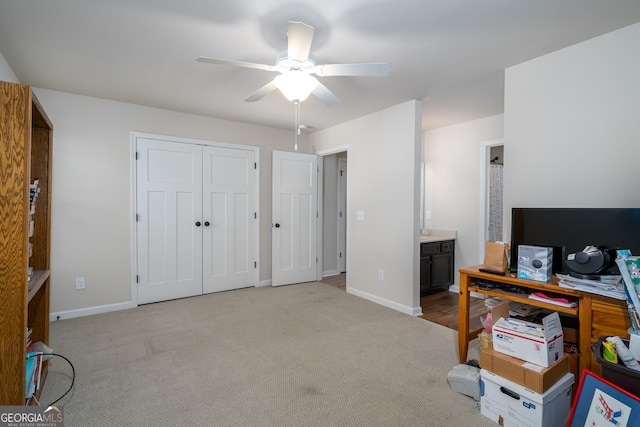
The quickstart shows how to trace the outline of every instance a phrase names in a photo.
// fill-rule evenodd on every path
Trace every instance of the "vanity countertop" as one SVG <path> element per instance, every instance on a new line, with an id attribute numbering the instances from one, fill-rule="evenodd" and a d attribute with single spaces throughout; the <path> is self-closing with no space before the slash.
<path id="1" fill-rule="evenodd" d="M 432 229 L 428 230 L 428 234 L 426 235 L 422 233 L 420 235 L 420 243 L 425 243 L 442 241 L 451 240 L 455 240 L 457 236 L 457 232 L 454 230 L 437 230 Z"/>

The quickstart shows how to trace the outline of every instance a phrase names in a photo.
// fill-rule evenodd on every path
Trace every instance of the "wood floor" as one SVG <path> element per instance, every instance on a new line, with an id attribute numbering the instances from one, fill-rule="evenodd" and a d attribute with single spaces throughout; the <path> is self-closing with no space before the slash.
<path id="1" fill-rule="evenodd" d="M 423 313 L 422 318 L 455 330 L 458 330 L 458 294 L 444 289 L 443 291 L 421 298 L 420 303 Z M 472 329 L 481 327 L 479 317 L 486 314 L 488 311 L 484 304 L 484 300 L 480 298 L 471 298 L 470 309 L 470 328 Z M 341 274 L 324 278 L 322 282 L 346 291 L 346 274 Z"/>

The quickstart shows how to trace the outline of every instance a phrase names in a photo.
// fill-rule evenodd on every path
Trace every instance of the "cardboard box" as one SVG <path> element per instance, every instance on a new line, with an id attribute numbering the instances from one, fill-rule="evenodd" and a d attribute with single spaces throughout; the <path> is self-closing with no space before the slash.
<path id="1" fill-rule="evenodd" d="M 564 355 L 563 333 L 558 313 L 554 312 L 543 318 L 543 325 L 510 318 L 501 318 L 493 324 L 492 335 L 493 348 L 497 351 L 544 367 L 548 367 Z"/>
<path id="2" fill-rule="evenodd" d="M 480 366 L 484 369 L 506 379 L 537 393 L 544 393 L 568 373 L 570 372 L 569 355 L 565 354 L 564 356 L 547 368 L 527 362 L 487 348 L 480 351 Z"/>
<path id="3" fill-rule="evenodd" d="M 551 282 L 553 262 L 553 248 L 533 246 L 519 245 L 518 248 L 517 271 L 517 277 L 523 279 L 532 280 L 542 282 Z"/>
<path id="4" fill-rule="evenodd" d="M 571 386 L 574 382 L 573 374 L 568 373 L 543 394 L 533 392 L 519 385 L 486 370 L 481 369 L 481 413 L 502 426 L 560 427 L 565 427 L 571 410 L 572 398 Z"/>

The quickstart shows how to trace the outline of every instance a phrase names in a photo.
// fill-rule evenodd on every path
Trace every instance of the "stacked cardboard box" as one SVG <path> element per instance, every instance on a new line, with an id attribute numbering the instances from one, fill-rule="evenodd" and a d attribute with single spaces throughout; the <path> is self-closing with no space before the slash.
<path id="1" fill-rule="evenodd" d="M 574 382 L 572 374 L 568 373 L 543 393 L 536 393 L 522 386 L 486 370 L 482 368 L 481 375 L 483 386 L 483 393 L 481 397 L 481 413 L 502 426 L 517 426 L 564 427 L 567 423 L 571 407 L 571 386 Z"/>
<path id="2" fill-rule="evenodd" d="M 502 317 L 495 320 L 492 328 L 493 340 L 493 348 L 482 349 L 480 353 L 481 379 L 481 413 L 502 425 L 553 426 L 564 426 L 570 413 L 571 407 L 572 386 L 574 382 L 574 376 L 570 372 L 569 356 L 564 354 L 563 341 L 563 333 L 558 314 L 554 312 L 543 319 L 543 325 Z M 496 315 L 498 310 L 492 310 L 492 315 Z"/>
<path id="3" fill-rule="evenodd" d="M 548 367 L 544 367 L 498 352 L 493 349 L 487 348 L 480 351 L 480 366 L 484 369 L 522 386 L 536 393 L 543 393 L 547 390 L 562 378 L 569 372 L 569 359 L 568 355 L 564 355 L 561 359 Z"/>

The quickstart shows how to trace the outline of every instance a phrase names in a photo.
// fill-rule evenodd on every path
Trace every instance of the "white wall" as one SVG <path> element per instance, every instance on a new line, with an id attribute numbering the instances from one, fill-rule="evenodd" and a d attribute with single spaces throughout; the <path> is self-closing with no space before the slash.
<path id="1" fill-rule="evenodd" d="M 10 66 L 2 54 L 0 52 L 0 80 L 15 83 L 20 83 L 12 68 Z"/>
<path id="2" fill-rule="evenodd" d="M 455 271 L 466 266 L 480 264 L 482 260 L 479 251 L 480 234 L 479 219 L 480 214 L 481 162 L 481 146 L 483 142 L 503 138 L 503 114 L 424 132 L 423 160 L 426 168 L 425 197 L 425 209 L 432 211 L 432 221 L 426 221 L 427 228 L 441 230 L 457 230 L 457 236 L 455 247 Z M 458 274 L 454 279 L 458 284 Z M 512 160 L 507 156 L 508 162 Z"/>
<path id="3" fill-rule="evenodd" d="M 640 24 L 636 24 L 507 69 L 505 87 L 505 151 L 504 188 L 505 232 L 510 236 L 511 207 L 640 207 L 640 195 L 637 186 L 640 181 L 640 166 L 638 151 L 640 144 Z"/>
<path id="4" fill-rule="evenodd" d="M 418 259 L 420 154 L 421 144 L 421 101 L 410 101 L 310 135 L 310 144 L 313 152 L 328 151 L 333 148 L 348 146 L 347 235 L 347 291 L 412 315 L 421 313 L 419 302 L 419 270 Z M 358 210 L 364 212 L 364 221 L 356 220 Z M 384 280 L 377 279 L 379 269 L 384 270 Z"/>
<path id="5" fill-rule="evenodd" d="M 271 277 L 271 182 L 272 150 L 293 151 L 293 130 L 288 131 L 180 113 L 36 88 L 35 92 L 54 125 L 51 273 L 52 286 L 51 303 L 51 314 L 61 314 L 62 318 L 127 307 L 132 299 L 131 266 L 131 173 L 130 132 L 136 131 L 260 147 L 259 171 L 260 175 L 260 281 L 269 281 Z M 75 291 L 74 277 L 86 277 L 86 290 Z M 301 152 L 308 152 L 308 138 L 304 134 L 299 142 Z"/>

